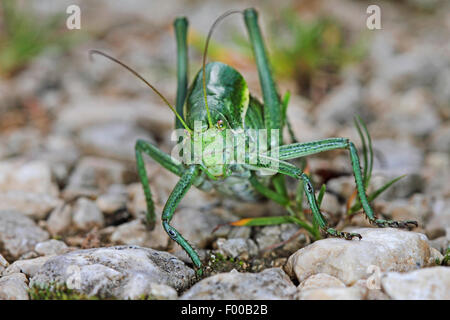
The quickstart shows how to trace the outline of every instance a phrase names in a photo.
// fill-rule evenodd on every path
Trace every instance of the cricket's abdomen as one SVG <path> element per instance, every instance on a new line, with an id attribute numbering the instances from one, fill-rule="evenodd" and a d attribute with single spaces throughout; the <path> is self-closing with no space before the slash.
<path id="1" fill-rule="evenodd" d="M 214 189 L 220 194 L 225 197 L 230 197 L 234 199 L 249 202 L 253 202 L 262 199 L 262 195 L 254 189 L 249 180 L 251 173 L 251 171 L 243 165 L 230 165 L 231 172 L 233 173 L 225 178 L 217 180 L 212 180 L 205 176 L 204 176 L 197 181 L 196 186 L 200 189 L 206 191 L 210 191 Z M 261 184 L 267 185 L 269 181 L 269 176 L 265 177 L 260 177 L 259 179 Z"/>

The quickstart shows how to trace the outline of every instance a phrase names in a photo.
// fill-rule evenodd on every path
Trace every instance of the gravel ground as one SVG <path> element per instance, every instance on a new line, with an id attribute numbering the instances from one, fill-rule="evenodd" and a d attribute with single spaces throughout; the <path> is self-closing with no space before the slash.
<path id="1" fill-rule="evenodd" d="M 327 187 L 322 207 L 329 222 L 341 230 L 359 232 L 363 240 L 324 239 L 312 242 L 309 236 L 291 224 L 262 227 L 232 227 L 225 224 L 243 218 L 287 214 L 283 208 L 271 202 L 244 203 L 192 188 L 180 204 L 172 223 L 199 252 L 207 267 L 203 278 L 196 277 L 190 258 L 164 233 L 159 216 L 155 229 L 150 232 L 144 222 L 145 198 L 135 170 L 134 145 L 138 138 L 156 143 L 168 153 L 174 144 L 170 138 L 174 117 L 155 95 L 119 67 L 101 58 L 89 61 L 87 51 L 93 48 L 102 49 L 128 63 L 149 79 L 173 102 L 176 92 L 175 41 L 171 24 L 176 15 L 187 15 L 194 34 L 205 35 L 214 18 L 228 9 L 255 6 L 260 12 L 260 23 L 265 34 L 270 17 L 278 15 L 281 9 L 274 3 L 261 6 L 254 1 L 203 2 L 199 1 L 126 1 L 96 1 L 95 5 L 73 0 L 52 5 L 47 1 L 35 2 L 36 9 L 44 18 L 53 12 L 64 12 L 68 4 L 78 3 L 82 9 L 82 28 L 79 32 L 83 38 L 64 53 L 51 49 L 45 50 L 18 72 L 0 78 L 0 285 L 0 299 L 28 299 L 45 297 L 52 290 L 66 291 L 70 298 L 170 299 L 450 299 L 450 268 L 441 262 L 450 243 L 450 31 L 448 1 L 381 1 L 383 30 L 368 31 L 365 26 L 367 2 L 361 1 L 316 1 L 293 6 L 306 21 L 325 15 L 343 22 L 348 37 L 363 33 L 367 43 L 367 54 L 359 63 L 347 65 L 335 75 L 339 79 L 318 96 L 304 93 L 295 79 L 280 79 L 279 92 L 292 91 L 288 114 L 293 124 L 293 130 L 300 142 L 333 137 L 348 137 L 360 146 L 358 134 L 353 124 L 353 116 L 358 113 L 367 123 L 375 151 L 373 178 L 369 190 L 374 190 L 396 176 L 407 175 L 373 202 L 373 206 L 379 215 L 389 219 L 418 221 L 419 226 L 410 231 L 371 228 L 361 214 L 345 218 L 346 201 L 354 190 L 350 161 L 346 152 L 329 152 L 308 158 L 308 166 L 318 189 L 325 182 Z M 256 67 L 232 40 L 232 34 L 245 33 L 244 24 L 235 17 L 221 23 L 213 38 L 228 47 L 223 56 L 241 71 L 254 95 L 261 97 Z M 147 168 L 158 216 L 178 178 L 147 158 Z M 190 48 L 190 79 L 200 67 L 201 53 L 198 48 Z"/>

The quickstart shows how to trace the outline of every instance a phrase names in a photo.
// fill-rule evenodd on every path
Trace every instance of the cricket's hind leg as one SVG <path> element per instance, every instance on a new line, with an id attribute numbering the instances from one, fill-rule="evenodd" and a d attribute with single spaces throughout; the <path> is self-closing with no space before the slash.
<path id="1" fill-rule="evenodd" d="M 278 151 L 280 160 L 287 160 L 319 153 L 326 151 L 340 149 L 349 149 L 353 173 L 357 189 L 358 195 L 365 213 L 370 223 L 379 227 L 409 228 L 418 225 L 416 221 L 406 220 L 408 221 L 395 221 L 391 220 L 377 219 L 369 203 L 365 190 L 361 171 L 359 158 L 354 144 L 347 139 L 343 138 L 332 138 L 318 141 L 305 143 L 298 143 L 281 146 Z M 314 192 L 308 177 L 299 170 L 295 171 L 295 167 L 283 161 L 280 161 L 280 168 L 285 167 L 287 171 L 282 173 L 290 175 L 302 179 L 305 187 L 305 192 L 308 198 L 312 211 L 317 211 L 314 216 L 323 230 L 326 228 L 326 223 L 315 202 Z M 346 234 L 333 229 L 326 230 L 328 235 L 343 237 L 349 239 Z"/>

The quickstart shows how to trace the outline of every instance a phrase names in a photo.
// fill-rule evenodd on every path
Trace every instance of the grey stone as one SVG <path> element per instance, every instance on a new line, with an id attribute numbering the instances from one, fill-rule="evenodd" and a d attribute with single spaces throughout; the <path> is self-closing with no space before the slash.
<path id="1" fill-rule="evenodd" d="M 163 227 L 158 217 L 154 230 L 149 230 L 145 223 L 140 219 L 135 219 L 131 221 L 119 225 L 116 229 L 111 235 L 110 239 L 115 243 L 119 244 L 136 245 L 157 249 L 161 249 L 166 248 L 169 240 L 169 238 Z"/>
<path id="2" fill-rule="evenodd" d="M 36 220 L 42 219 L 46 218 L 47 214 L 52 210 L 62 203 L 62 201 L 56 197 L 50 195 L 31 192 L 21 191 L 10 191 L 6 192 L 0 193 L 0 210 L 9 210 L 18 211 Z"/>
<path id="3" fill-rule="evenodd" d="M 52 179 L 51 169 L 49 165 L 42 161 L 28 161 L 24 159 L 15 159 L 17 160 L 12 160 L 0 162 L 0 192 L 19 191 L 25 191 L 39 194 L 43 194 L 53 196 L 58 196 L 59 192 L 58 188 L 54 183 Z"/>
<path id="4" fill-rule="evenodd" d="M 383 289 L 392 299 L 407 300 L 450 300 L 450 268 L 446 267 L 434 267 L 432 268 L 427 268 L 406 273 L 392 272 L 387 273 L 382 276 L 381 283 Z"/>
<path id="5" fill-rule="evenodd" d="M 10 275 L 4 276 L 0 278 L 0 300 L 29 300 L 28 291 L 27 279 L 25 275 L 21 273 L 16 273 Z"/>
<path id="6" fill-rule="evenodd" d="M 290 276 L 296 276 L 300 282 L 317 273 L 326 273 L 339 279 L 347 285 L 351 285 L 361 279 L 367 279 L 371 274 L 368 267 L 375 266 L 382 272 L 391 271 L 399 271 L 404 272 L 434 265 L 437 253 L 429 246 L 427 237 L 423 234 L 395 229 L 362 228 L 350 230 L 362 235 L 362 240 L 354 240 L 350 241 L 342 239 L 330 238 L 317 241 L 290 256 L 286 265 L 286 270 Z"/>
<path id="7" fill-rule="evenodd" d="M 4 272 L 5 275 L 13 274 L 18 273 L 22 273 L 29 277 L 33 277 L 36 273 L 44 264 L 51 256 L 42 256 L 44 257 L 31 258 L 33 259 L 18 260 L 11 264 Z"/>
<path id="8" fill-rule="evenodd" d="M 48 239 L 49 237 L 48 233 L 37 226 L 34 221 L 19 212 L 9 211 L 0 211 L 0 248 L 1 252 L 9 261 L 13 261 L 20 257 L 23 254 L 34 249 L 34 247 L 37 243 Z"/>
<path id="9" fill-rule="evenodd" d="M 188 300 L 220 300 L 224 299 L 237 300 L 245 299 L 246 300 L 267 300 L 292 299 L 296 291 L 296 288 L 284 272 L 279 268 L 271 268 L 258 273 L 240 273 L 235 270 L 228 273 L 223 273 L 212 276 L 202 280 L 196 284 L 181 296 L 181 299 Z"/>
<path id="10" fill-rule="evenodd" d="M 126 171 L 126 167 L 120 162 L 110 159 L 95 157 L 84 157 L 79 162 L 71 175 L 67 186 L 64 190 L 63 195 L 66 199 L 71 200 L 77 197 L 83 196 L 88 197 L 96 197 L 105 192 L 111 184 L 123 184 Z"/>
<path id="11" fill-rule="evenodd" d="M 68 249 L 67 245 L 62 241 L 53 239 L 51 239 L 46 241 L 37 243 L 34 249 L 37 253 L 44 256 L 61 254 L 65 253 Z"/>
<path id="12" fill-rule="evenodd" d="M 74 251 L 50 258 L 31 279 L 30 286 L 34 285 L 41 286 L 54 283 L 65 284 L 77 291 L 90 296 L 95 295 L 105 297 L 115 297 L 123 299 L 138 298 L 144 295 L 150 295 L 155 291 L 154 284 L 160 284 L 167 285 L 179 291 L 187 288 L 192 282 L 195 277 L 195 272 L 171 254 L 137 246 L 114 246 L 116 247 L 99 248 Z"/>
<path id="13" fill-rule="evenodd" d="M 154 141 L 148 133 L 148 132 L 127 122 L 119 122 L 115 123 L 97 124 L 82 131 L 80 135 L 80 143 L 82 147 L 86 152 L 100 156 L 114 159 L 134 161 L 135 155 L 134 147 L 137 140 L 142 139 L 148 141 Z"/>
<path id="14" fill-rule="evenodd" d="M 47 220 L 47 228 L 52 235 L 59 235 L 68 230 L 72 222 L 72 207 L 67 204 L 61 204 L 53 210 L 50 214 Z"/>
<path id="15" fill-rule="evenodd" d="M 218 249 L 223 255 L 234 258 L 244 256 L 255 256 L 258 252 L 258 248 L 252 239 L 245 239 L 241 238 L 229 239 L 219 238 L 216 243 L 217 243 Z"/>
<path id="16" fill-rule="evenodd" d="M 79 198 L 74 206 L 73 211 L 73 221 L 76 228 L 83 231 L 87 231 L 95 227 L 99 228 L 103 227 L 105 222 L 103 215 L 94 202 L 86 198 Z"/>

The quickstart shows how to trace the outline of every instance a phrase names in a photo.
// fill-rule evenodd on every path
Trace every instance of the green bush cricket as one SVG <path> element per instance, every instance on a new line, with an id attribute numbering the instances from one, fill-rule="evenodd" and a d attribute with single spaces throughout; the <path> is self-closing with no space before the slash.
<path id="1" fill-rule="evenodd" d="M 214 23 L 208 34 L 203 59 L 203 65 L 188 90 L 187 64 L 187 35 L 188 23 L 186 17 L 177 18 L 174 23 L 177 42 L 177 72 L 178 84 L 175 109 L 160 92 L 134 70 L 111 56 L 96 50 L 91 50 L 91 54 L 100 54 L 123 66 L 147 84 L 175 112 L 175 129 L 182 129 L 186 134 L 184 140 L 185 145 L 193 145 L 199 141 L 203 150 L 216 146 L 215 138 L 226 139 L 225 132 L 231 132 L 234 139 L 240 134 L 256 130 L 266 130 L 270 142 L 264 152 L 259 151 L 255 160 L 248 157 L 248 142 L 256 137 L 251 134 L 245 134 L 244 155 L 236 154 L 235 144 L 230 152 L 237 156 L 243 156 L 243 163 L 219 162 L 208 154 L 203 154 L 199 162 L 185 163 L 161 151 L 157 146 L 139 139 L 135 146 L 137 169 L 146 198 L 148 223 L 153 229 L 156 219 L 154 205 L 142 154 L 146 154 L 165 168 L 180 177 L 166 203 L 162 213 L 162 224 L 169 237 L 180 245 L 187 253 L 192 260 L 198 274 L 202 274 L 202 263 L 197 253 L 187 241 L 170 223 L 176 208 L 191 186 L 195 186 L 206 191 L 213 188 L 223 194 L 242 200 L 255 200 L 261 196 L 271 199 L 286 208 L 291 214 L 285 216 L 248 219 L 251 223 L 239 225 L 262 225 L 288 223 L 295 223 L 317 236 L 318 228 L 327 235 L 351 240 L 355 237 L 362 239 L 359 234 L 339 231 L 330 227 L 320 211 L 320 202 L 326 189 L 322 188 L 317 201 L 313 186 L 308 175 L 287 160 L 300 158 L 330 150 L 345 149 L 349 151 L 358 197 L 358 205 L 363 209 L 370 223 L 380 227 L 394 227 L 407 228 L 418 224 L 414 221 L 397 221 L 377 219 L 371 207 L 365 190 L 368 184 L 367 173 L 362 174 L 356 146 L 346 138 L 331 138 L 313 142 L 299 143 L 293 138 L 294 143 L 283 145 L 272 144 L 273 140 L 282 141 L 283 127 L 289 124 L 286 114 L 289 95 L 281 101 L 272 74 L 261 32 L 258 23 L 257 11 L 251 8 L 242 11 L 230 11 L 220 16 Z M 215 26 L 224 18 L 235 13 L 242 13 L 249 36 L 258 70 L 263 99 L 262 104 L 250 94 L 246 82 L 241 74 L 233 68 L 220 62 L 205 63 L 209 39 Z M 301 181 L 300 186 L 307 198 L 313 217 L 312 225 L 300 217 L 296 217 L 292 210 L 285 183 L 285 175 Z M 264 170 L 272 172 L 272 176 L 261 174 Z M 231 149 L 222 148 L 222 154 Z"/>

